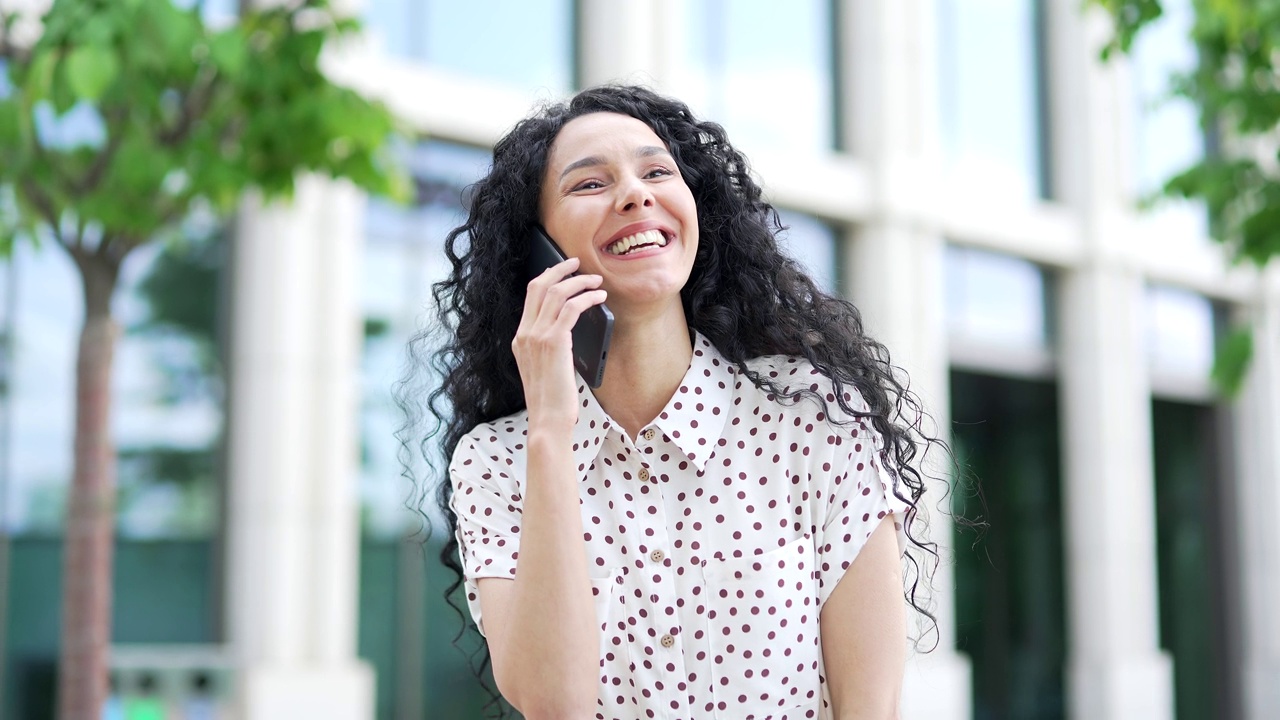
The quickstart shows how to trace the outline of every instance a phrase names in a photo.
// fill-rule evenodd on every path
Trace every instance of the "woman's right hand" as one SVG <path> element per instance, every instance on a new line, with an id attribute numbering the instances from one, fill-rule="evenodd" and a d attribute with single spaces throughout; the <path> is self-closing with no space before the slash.
<path id="1" fill-rule="evenodd" d="M 571 258 L 548 269 L 529 283 L 523 315 L 512 345 L 522 381 L 530 420 L 530 428 L 557 428 L 571 431 L 578 418 L 577 384 L 572 355 L 572 329 L 583 311 L 606 300 L 606 292 L 600 288 L 602 276 L 590 274 L 569 276 L 579 265 L 578 258 Z"/>

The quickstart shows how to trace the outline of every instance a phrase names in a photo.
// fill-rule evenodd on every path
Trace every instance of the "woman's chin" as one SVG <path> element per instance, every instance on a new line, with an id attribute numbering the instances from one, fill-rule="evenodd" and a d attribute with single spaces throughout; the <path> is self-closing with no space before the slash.
<path id="1" fill-rule="evenodd" d="M 682 287 L 671 284 L 662 286 L 647 285 L 640 287 L 628 287 L 609 291 L 606 303 L 616 316 L 621 315 L 625 317 L 652 315 L 666 311 L 676 310 L 683 311 L 680 293 Z"/>

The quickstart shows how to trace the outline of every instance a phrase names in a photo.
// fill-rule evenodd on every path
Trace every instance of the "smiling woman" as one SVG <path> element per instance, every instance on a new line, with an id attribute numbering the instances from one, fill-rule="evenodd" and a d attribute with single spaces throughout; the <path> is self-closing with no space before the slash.
<path id="1" fill-rule="evenodd" d="M 602 112 L 581 116 L 565 124 L 551 149 L 538 212 L 548 233 L 568 255 L 579 259 L 579 272 L 598 275 L 614 309 L 627 309 L 618 316 L 621 323 L 638 318 L 668 317 L 684 327 L 679 293 L 689 276 L 698 247 L 698 218 L 693 196 L 670 152 L 649 126 L 631 116 Z M 621 335 L 631 328 L 620 328 Z"/>
<path id="2" fill-rule="evenodd" d="M 871 717 L 896 717 L 903 670 L 907 604 L 927 615 L 916 592 L 920 559 L 935 554 L 916 521 L 924 486 L 917 454 L 940 441 L 924 434 L 920 402 L 903 387 L 884 347 L 864 334 L 856 307 L 821 290 L 778 246 L 779 219 L 719 125 L 695 119 L 685 105 L 642 88 L 606 86 L 587 90 L 520 123 L 495 147 L 492 168 L 475 186 L 469 216 L 445 241 L 452 275 L 433 289 L 450 339 L 434 360 L 445 381 L 429 398 L 435 426 L 412 411 L 400 438 L 432 455 L 435 441 L 452 461 L 438 498 L 452 535 L 441 559 L 457 572 L 471 616 L 487 643 L 499 692 L 528 718 L 754 717 L 832 718 L 856 705 Z M 573 370 L 571 329 L 584 310 L 607 300 L 616 318 L 607 370 L 594 391 Z M 541 225 L 569 257 L 526 284 L 522 278 L 531 235 Z M 404 408 L 420 407 L 416 369 L 399 391 Z M 427 329 L 412 343 L 415 358 L 435 334 Z"/>

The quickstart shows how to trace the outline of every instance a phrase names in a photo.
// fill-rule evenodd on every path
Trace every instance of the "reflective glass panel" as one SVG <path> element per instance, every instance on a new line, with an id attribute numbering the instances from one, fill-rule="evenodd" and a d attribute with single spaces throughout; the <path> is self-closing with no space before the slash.
<path id="1" fill-rule="evenodd" d="M 1149 361 L 1153 372 L 1207 377 L 1213 365 L 1215 341 L 1214 311 L 1211 300 L 1186 290 L 1161 286 L 1150 286 L 1147 290 L 1147 342 Z"/>
<path id="2" fill-rule="evenodd" d="M 456 2 L 452 0 L 368 0 L 364 17 L 369 31 L 388 53 L 421 62 L 460 74 L 509 84 L 528 90 L 548 90 L 557 94 L 573 87 L 573 61 L 575 52 L 573 0 L 481 0 L 474 2 Z"/>
<path id="3" fill-rule="evenodd" d="M 1035 0 L 938 0 L 940 119 L 948 175 L 959 188 L 976 188 L 1021 199 L 1033 199 L 1044 195 L 1039 80 L 1040 49 Z"/>
<path id="4" fill-rule="evenodd" d="M 945 257 L 946 273 L 947 321 L 951 334 L 971 341 L 1028 348 L 1046 348 L 1050 341 L 1046 305 L 1046 279 L 1042 269 L 1030 261 L 1007 255 L 949 245 Z"/>
<path id="5" fill-rule="evenodd" d="M 1225 671 L 1242 652 L 1241 624 L 1234 616 L 1241 590 L 1240 563 L 1231 553 L 1237 546 L 1236 479 L 1223 462 L 1224 414 L 1213 406 L 1153 399 L 1151 407 L 1160 647 L 1172 656 L 1174 716 L 1180 720 L 1205 720 L 1243 717 L 1238 700 L 1242 695 L 1240 672 Z"/>
<path id="6" fill-rule="evenodd" d="M 783 4 L 766 0 L 687 0 L 685 6 L 681 72 L 671 80 L 672 93 L 689 103 L 697 114 L 724 125 L 732 142 L 747 149 L 763 147 L 818 153 L 835 147 L 831 0 L 800 0 Z"/>
<path id="7" fill-rule="evenodd" d="M 369 203 L 366 225 L 367 234 L 362 283 L 362 302 L 365 324 L 361 426 L 363 449 L 361 492 L 367 531 L 378 536 L 395 536 L 405 529 L 407 482 L 401 475 L 400 447 L 394 436 L 403 416 L 391 396 L 391 388 L 404 372 L 405 349 L 412 334 L 435 321 L 430 286 L 446 277 L 450 267 L 443 250 L 446 234 L 464 220 L 463 190 L 487 170 L 491 156 L 489 151 L 432 140 L 407 150 L 407 163 L 414 176 L 417 193 L 415 205 L 406 208 L 375 199 Z"/>
<path id="8" fill-rule="evenodd" d="M 972 659 L 972 717 L 976 719 L 1065 720 L 1067 699 L 1065 677 L 1067 644 L 1064 521 L 1062 502 L 1059 388 L 1052 382 L 1019 380 L 953 370 L 950 376 L 952 432 L 956 485 L 950 501 L 955 515 L 954 540 L 956 648 Z M 982 522 L 981 528 L 965 523 Z"/>
<path id="9" fill-rule="evenodd" d="M 790 210 L 779 210 L 785 229 L 779 236 L 779 243 L 783 251 L 801 264 L 820 289 L 830 294 L 838 293 L 838 264 L 837 233 L 830 225 L 813 216 Z"/>
<path id="10" fill-rule="evenodd" d="M 1190 100 L 1171 96 L 1170 75 L 1193 70 L 1197 61 L 1196 50 L 1189 35 L 1194 19 L 1194 12 L 1189 0 L 1165 0 L 1161 17 L 1137 36 L 1132 52 L 1136 113 L 1135 134 L 1132 145 L 1135 153 L 1134 194 L 1140 196 L 1148 196 L 1158 191 L 1167 180 L 1199 160 L 1204 154 L 1204 134 L 1200 128 L 1197 110 Z M 1202 204 L 1179 199 L 1162 199 L 1154 212 L 1162 220 L 1198 229 L 1201 237 L 1207 236 L 1207 214 Z"/>

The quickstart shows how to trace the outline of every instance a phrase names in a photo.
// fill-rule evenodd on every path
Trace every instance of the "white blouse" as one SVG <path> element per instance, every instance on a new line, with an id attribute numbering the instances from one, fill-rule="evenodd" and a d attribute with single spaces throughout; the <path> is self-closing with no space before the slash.
<path id="1" fill-rule="evenodd" d="M 822 660 L 818 613 L 882 517 L 905 518 L 911 507 L 893 495 L 891 476 L 880 467 L 881 436 L 864 421 L 845 417 L 832 395 L 830 381 L 803 359 L 776 356 L 754 359 L 747 365 L 784 388 L 807 386 L 825 395 L 830 413 L 848 424 L 829 424 L 817 402 L 807 399 L 788 406 L 754 386 L 699 333 L 688 373 L 663 411 L 632 440 L 606 414 L 583 382 L 579 385 L 580 409 L 572 451 L 580 476 L 582 521 L 601 642 L 597 717 L 606 720 L 653 718 L 799 719 L 829 717 L 830 703 Z M 513 578 L 517 569 L 526 461 L 527 411 L 475 427 L 457 446 L 450 469 L 467 598 L 472 618 L 484 633 L 476 580 L 487 577 Z M 855 390 L 846 389 L 846 399 L 856 410 L 867 407 Z M 905 552 L 906 536 L 897 520 L 899 549 Z"/>

